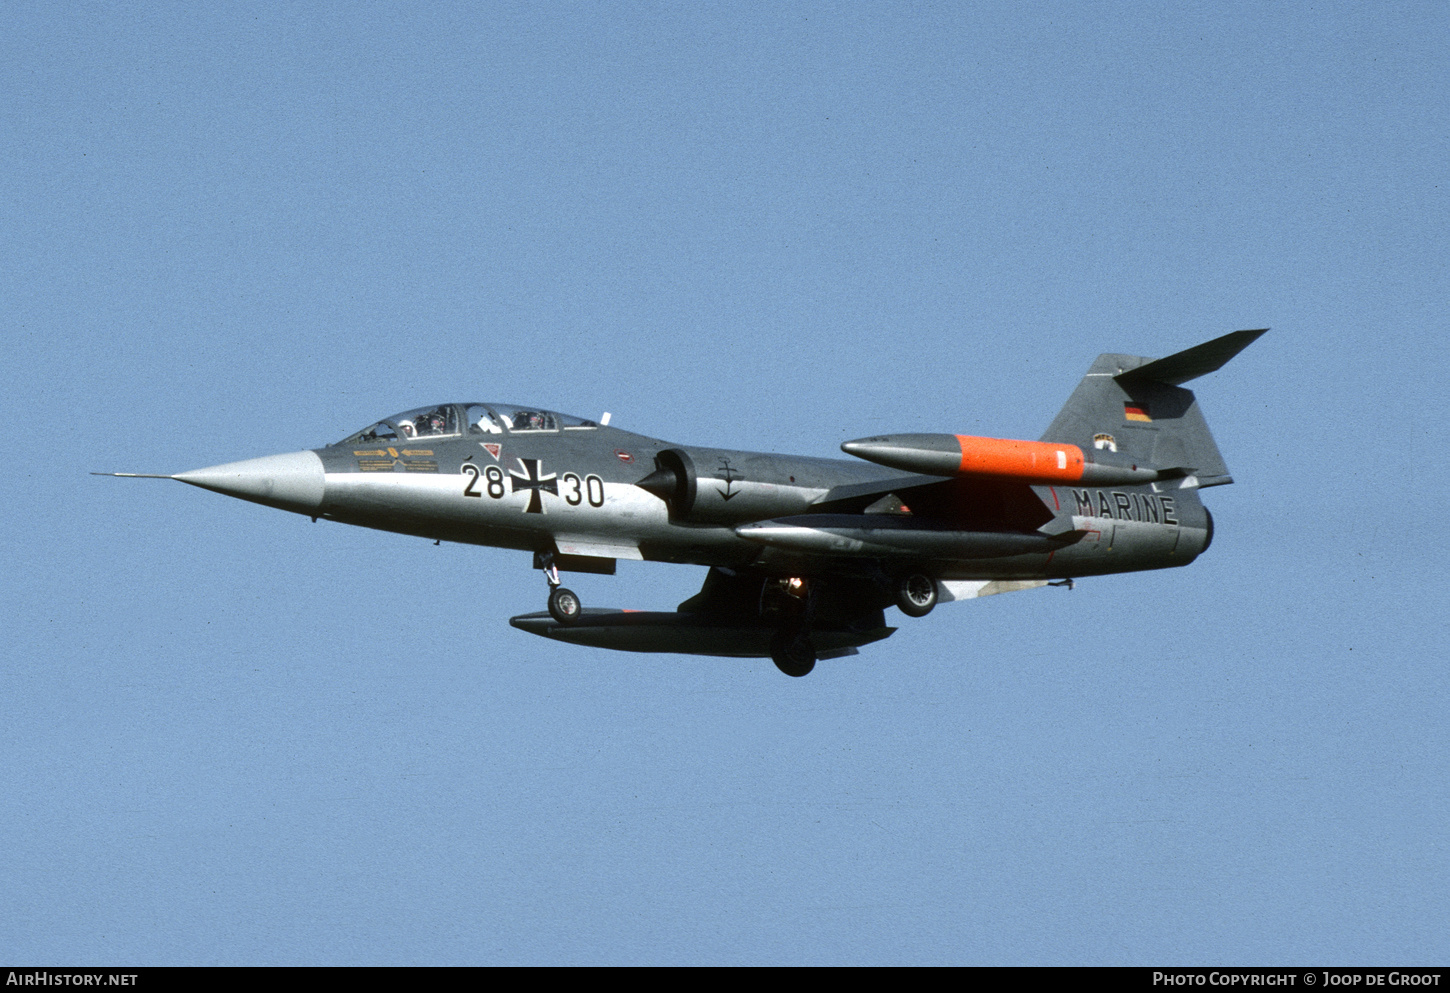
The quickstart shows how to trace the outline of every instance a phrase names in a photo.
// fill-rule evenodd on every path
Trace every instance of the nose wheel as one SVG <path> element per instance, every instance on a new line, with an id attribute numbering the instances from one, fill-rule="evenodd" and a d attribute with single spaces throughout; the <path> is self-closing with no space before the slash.
<path id="1" fill-rule="evenodd" d="M 551 616 L 561 624 L 571 624 L 577 621 L 582 613 L 582 605 L 577 595 L 571 590 L 561 587 L 557 587 L 550 591 L 548 599 L 548 610 Z"/>
<path id="2" fill-rule="evenodd" d="M 543 571 L 550 590 L 547 603 L 548 612 L 558 623 L 566 625 L 575 623 L 582 616 L 582 604 L 577 594 L 571 590 L 562 587 L 558 569 L 550 556 L 546 556 L 543 565 Z"/>

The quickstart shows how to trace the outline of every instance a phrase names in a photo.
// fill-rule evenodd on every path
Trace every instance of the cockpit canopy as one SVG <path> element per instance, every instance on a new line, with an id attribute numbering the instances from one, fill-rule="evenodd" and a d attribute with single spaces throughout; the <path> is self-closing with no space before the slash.
<path id="1" fill-rule="evenodd" d="M 598 429 L 597 422 L 525 405 L 489 403 L 463 404 L 443 404 L 410 410 L 382 420 L 343 440 L 340 445 L 391 442 L 407 443 L 417 440 L 439 440 L 469 435 L 474 436 Z"/>

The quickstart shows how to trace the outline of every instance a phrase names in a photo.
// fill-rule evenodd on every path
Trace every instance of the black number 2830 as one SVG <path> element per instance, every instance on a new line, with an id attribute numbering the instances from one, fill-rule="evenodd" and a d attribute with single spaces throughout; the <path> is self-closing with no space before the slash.
<path id="1" fill-rule="evenodd" d="M 561 494 L 570 506 L 579 506 L 585 499 L 593 507 L 602 507 L 604 503 L 604 483 L 601 477 L 593 474 L 582 477 L 574 473 L 566 473 L 562 478 L 564 489 Z M 480 498 L 485 494 L 479 490 L 481 474 L 487 495 L 493 499 L 501 499 L 506 493 L 503 470 L 496 466 L 488 466 L 481 473 L 479 467 L 466 462 L 461 468 L 461 473 L 467 478 L 463 496 Z"/>

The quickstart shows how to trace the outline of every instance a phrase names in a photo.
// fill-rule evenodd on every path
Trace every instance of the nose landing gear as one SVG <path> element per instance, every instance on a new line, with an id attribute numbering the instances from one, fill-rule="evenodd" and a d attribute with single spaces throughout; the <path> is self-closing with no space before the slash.
<path id="1" fill-rule="evenodd" d="M 557 587 L 551 591 L 548 600 L 548 611 L 555 620 L 562 624 L 571 624 L 577 621 L 582 613 L 582 605 L 577 595 L 567 588 Z"/>
<path id="2" fill-rule="evenodd" d="M 545 555 L 543 569 L 546 580 L 550 588 L 547 604 L 548 612 L 558 623 L 567 625 L 575 623 L 582 616 L 582 604 L 578 596 L 571 590 L 562 587 L 557 566 L 553 562 L 552 555 Z"/>

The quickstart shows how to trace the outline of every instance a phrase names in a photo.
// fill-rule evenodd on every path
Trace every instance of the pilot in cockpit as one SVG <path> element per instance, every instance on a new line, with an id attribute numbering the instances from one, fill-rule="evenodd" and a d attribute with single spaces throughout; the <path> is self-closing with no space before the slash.
<path id="1" fill-rule="evenodd" d="M 436 409 L 419 416 L 416 427 L 418 436 L 426 436 L 437 435 L 445 433 L 447 426 L 447 419 L 442 409 Z"/>

